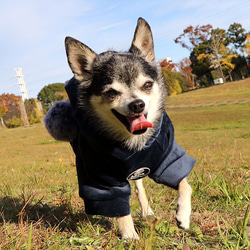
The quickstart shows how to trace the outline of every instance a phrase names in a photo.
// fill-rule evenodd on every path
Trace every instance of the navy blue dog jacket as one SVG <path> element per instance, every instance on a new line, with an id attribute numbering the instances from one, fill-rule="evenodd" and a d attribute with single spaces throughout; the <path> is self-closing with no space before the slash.
<path id="1" fill-rule="evenodd" d="M 187 155 L 184 150 L 176 143 L 174 136 L 174 129 L 171 121 L 166 113 L 162 115 L 161 120 L 152 137 L 141 151 L 129 150 L 120 143 L 115 143 L 103 137 L 85 120 L 83 111 L 78 108 L 77 101 L 77 86 L 73 77 L 66 86 L 66 90 L 75 113 L 74 114 L 78 127 L 78 133 L 77 138 L 72 141 L 71 144 L 76 156 L 76 163 L 79 187 L 79 194 L 84 200 L 86 213 L 94 215 L 103 215 L 109 217 L 119 217 L 129 215 L 130 211 L 129 200 L 131 193 L 130 185 L 128 180 L 134 180 L 148 176 L 158 183 L 177 189 L 181 180 L 189 175 L 195 163 L 195 159 Z"/>

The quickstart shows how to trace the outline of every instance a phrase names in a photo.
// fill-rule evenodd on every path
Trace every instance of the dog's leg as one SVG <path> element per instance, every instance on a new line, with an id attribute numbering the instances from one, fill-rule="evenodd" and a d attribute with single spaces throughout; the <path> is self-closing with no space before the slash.
<path id="1" fill-rule="evenodd" d="M 133 220 L 131 215 L 127 215 L 127 216 L 117 218 L 117 220 L 121 234 L 123 239 L 134 240 L 139 240 L 139 237 L 135 230 Z"/>
<path id="2" fill-rule="evenodd" d="M 145 189 L 144 190 L 142 179 L 138 179 L 140 180 L 135 180 L 136 191 L 139 201 L 141 208 L 142 213 L 142 217 L 152 216 L 153 215 L 154 217 L 154 214 L 152 210 L 149 205 L 148 200 L 146 196 Z"/>
<path id="3" fill-rule="evenodd" d="M 176 218 L 177 220 L 178 226 L 184 229 L 189 229 L 190 220 L 191 210 L 191 199 L 192 189 L 190 185 L 188 184 L 187 179 L 188 178 L 184 178 L 179 184 L 178 190 L 179 194 L 178 202 L 178 206 Z"/>

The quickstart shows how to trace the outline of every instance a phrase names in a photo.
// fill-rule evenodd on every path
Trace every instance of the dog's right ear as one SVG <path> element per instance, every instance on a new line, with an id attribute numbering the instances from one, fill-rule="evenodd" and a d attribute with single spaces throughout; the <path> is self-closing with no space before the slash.
<path id="1" fill-rule="evenodd" d="M 80 82 L 87 80 L 91 77 L 91 74 L 93 66 L 94 61 L 97 55 L 97 54 L 90 49 L 90 48 L 79 41 L 71 37 L 66 37 L 65 40 L 65 47 L 69 65 L 73 73 L 76 80 Z"/>

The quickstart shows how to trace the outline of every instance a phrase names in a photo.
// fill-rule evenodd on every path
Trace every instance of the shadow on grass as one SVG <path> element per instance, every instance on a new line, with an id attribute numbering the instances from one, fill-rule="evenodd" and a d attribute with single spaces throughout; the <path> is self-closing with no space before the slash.
<path id="1" fill-rule="evenodd" d="M 34 223 L 38 222 L 45 227 L 50 228 L 55 228 L 61 231 L 66 231 L 75 232 L 81 223 L 85 224 L 90 223 L 93 225 L 97 225 L 101 226 L 107 230 L 107 231 L 111 229 L 111 222 L 105 218 L 96 216 L 92 217 L 83 212 L 74 212 L 70 203 L 71 202 L 65 202 L 61 204 L 57 205 L 52 205 L 44 204 L 41 200 L 37 202 L 33 202 L 33 195 L 26 200 L 25 201 L 24 197 L 18 198 L 4 197 L 0 197 L 0 224 L 5 222 L 18 224 L 22 224 L 26 222 L 30 223 Z"/>

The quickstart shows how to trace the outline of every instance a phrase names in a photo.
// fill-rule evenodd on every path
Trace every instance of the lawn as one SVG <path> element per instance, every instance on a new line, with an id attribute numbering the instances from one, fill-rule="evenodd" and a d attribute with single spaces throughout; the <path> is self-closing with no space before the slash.
<path id="1" fill-rule="evenodd" d="M 182 105 L 180 106 L 187 105 L 205 105 L 210 104 L 227 103 L 231 103 L 237 101 L 242 102 L 249 101 L 250 95 L 250 81 L 248 77 L 247 79 L 235 82 L 223 84 L 224 85 L 215 85 L 211 87 L 207 88 L 203 88 L 198 90 L 195 90 L 181 94 L 182 95 L 171 96 L 168 100 L 168 106 L 176 105 L 175 106 Z"/>
<path id="2" fill-rule="evenodd" d="M 42 123 L 28 127 L 0 131 L 0 245 L 0 249 L 139 249 L 182 249 L 185 242 L 191 249 L 249 249 L 250 226 L 249 222 L 250 210 L 250 167 L 250 102 L 250 80 L 241 81 L 189 92 L 168 99 L 167 111 L 175 126 L 177 142 L 186 149 L 188 154 L 196 158 L 197 162 L 190 178 L 190 183 L 193 188 L 192 205 L 193 209 L 191 227 L 187 232 L 176 227 L 175 215 L 177 198 L 177 192 L 167 187 L 155 184 L 152 180 L 145 178 L 145 183 L 151 206 L 158 218 L 157 222 L 145 221 L 140 218 L 139 204 L 134 193 L 131 198 L 131 208 L 137 230 L 141 238 L 141 242 L 125 242 L 121 240 L 116 222 L 99 216 L 90 217 L 85 214 L 82 200 L 78 196 L 78 187 L 73 153 L 68 143 L 54 141 L 47 133 Z M 216 104 L 211 107 L 202 104 Z M 189 105 L 185 107 L 175 107 L 181 105 Z"/>

